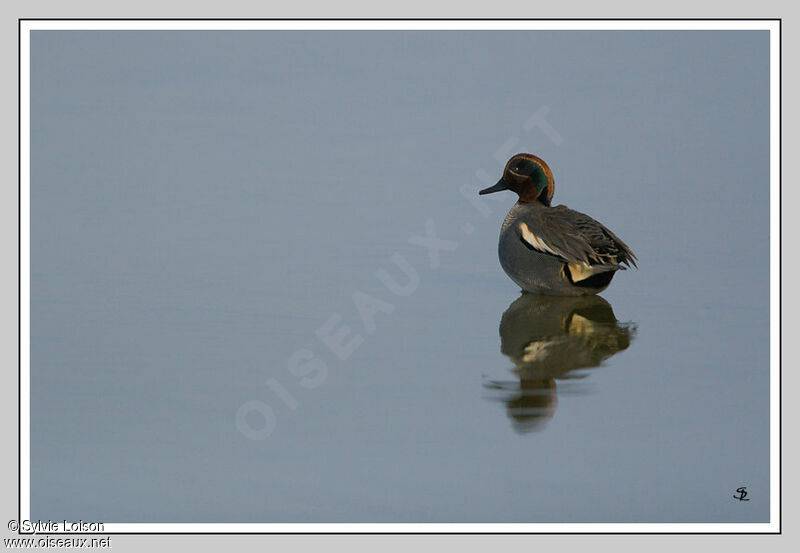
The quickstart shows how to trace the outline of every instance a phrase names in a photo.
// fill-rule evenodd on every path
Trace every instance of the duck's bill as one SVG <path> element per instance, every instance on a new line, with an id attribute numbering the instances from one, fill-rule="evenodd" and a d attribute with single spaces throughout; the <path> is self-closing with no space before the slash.
<path id="1" fill-rule="evenodd" d="M 479 191 L 479 195 L 483 195 L 509 189 L 507 183 L 501 178 L 495 185 Z"/>

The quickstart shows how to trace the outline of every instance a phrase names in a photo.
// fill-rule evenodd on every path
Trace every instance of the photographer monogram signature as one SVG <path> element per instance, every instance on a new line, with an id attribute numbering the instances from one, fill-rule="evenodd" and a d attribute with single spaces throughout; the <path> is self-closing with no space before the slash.
<path id="1" fill-rule="evenodd" d="M 736 491 L 738 495 L 735 495 L 731 496 L 735 499 L 737 499 L 740 501 L 749 501 L 749 499 L 745 497 L 749 494 L 746 492 L 746 487 L 742 486 L 744 487 L 738 487 Z"/>

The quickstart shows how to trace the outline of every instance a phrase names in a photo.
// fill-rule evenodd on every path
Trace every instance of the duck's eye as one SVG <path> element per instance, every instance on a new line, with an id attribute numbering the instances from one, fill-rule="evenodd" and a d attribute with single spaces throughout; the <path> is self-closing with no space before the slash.
<path id="1" fill-rule="evenodd" d="M 514 163 L 512 171 L 513 171 L 519 175 L 531 177 L 535 173 L 536 167 L 533 163 L 523 159 L 518 161 Z"/>

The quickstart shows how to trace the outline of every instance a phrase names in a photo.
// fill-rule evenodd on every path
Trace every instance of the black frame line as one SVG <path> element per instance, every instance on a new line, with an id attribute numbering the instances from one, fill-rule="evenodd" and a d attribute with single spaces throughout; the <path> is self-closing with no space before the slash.
<path id="1" fill-rule="evenodd" d="M 778 329 L 769 329 L 778 332 L 778 400 L 781 406 L 778 416 L 778 480 L 782 484 L 782 347 L 781 323 L 782 319 L 782 229 L 781 222 L 783 165 L 782 160 L 782 53 L 783 42 L 782 18 L 552 18 L 231 18 L 18 18 L 18 185 L 18 397 L 18 520 L 21 520 L 21 306 L 21 169 L 22 165 L 21 146 L 21 50 L 22 22 L 29 21 L 211 21 L 375 21 L 403 22 L 408 21 L 549 21 L 567 22 L 582 21 L 649 21 L 662 22 L 695 21 L 767 21 L 778 23 L 779 42 L 777 51 L 778 65 L 778 177 Z M 297 532 L 128 532 L 70 532 L 70 535 L 86 536 L 149 535 L 403 535 L 724 535 L 782 535 L 783 509 L 783 497 L 781 485 L 778 489 L 779 500 L 778 530 L 757 532 L 605 532 L 598 531 L 584 532 L 529 532 L 525 531 L 513 532 L 466 531 L 462 532 Z M 18 530 L 17 535 L 63 535 L 63 532 L 48 532 L 24 533 Z"/>

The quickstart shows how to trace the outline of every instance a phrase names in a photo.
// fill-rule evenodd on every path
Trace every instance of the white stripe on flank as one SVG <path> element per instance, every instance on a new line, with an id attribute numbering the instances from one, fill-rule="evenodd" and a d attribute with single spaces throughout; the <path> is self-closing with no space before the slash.
<path id="1" fill-rule="evenodd" d="M 561 253 L 548 246 L 543 240 L 531 232 L 526 223 L 522 222 L 519 226 L 522 233 L 522 237 L 529 245 L 538 250 L 546 253 L 550 253 L 557 256 L 564 257 Z"/>
<path id="2" fill-rule="evenodd" d="M 542 341 L 532 341 L 524 348 L 523 353 L 522 361 L 526 363 L 543 362 L 547 360 L 547 358 L 551 356 L 553 347 L 557 342 L 559 340 L 544 340 Z"/>

